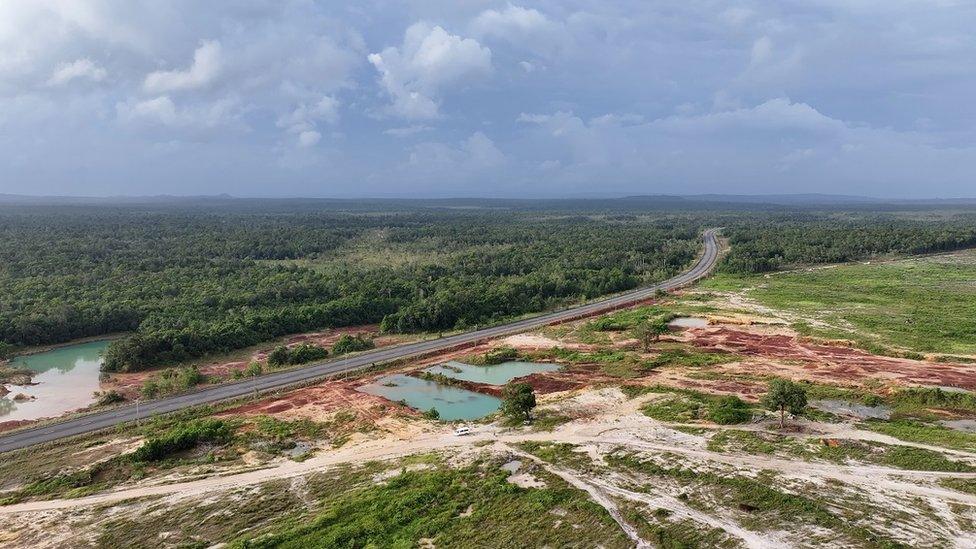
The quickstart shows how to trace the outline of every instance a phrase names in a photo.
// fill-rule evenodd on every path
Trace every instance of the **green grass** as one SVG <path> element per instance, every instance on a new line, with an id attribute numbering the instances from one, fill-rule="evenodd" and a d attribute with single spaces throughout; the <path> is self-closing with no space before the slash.
<path id="1" fill-rule="evenodd" d="M 734 397 L 708 394 L 692 390 L 657 386 L 629 389 L 626 386 L 622 388 L 628 396 L 644 392 L 665 393 L 665 396 L 656 399 L 644 405 L 641 410 L 645 415 L 659 421 L 674 423 L 686 423 L 706 419 L 721 424 L 743 423 L 751 419 L 753 410 L 748 404 Z"/>
<path id="2" fill-rule="evenodd" d="M 967 479 L 945 478 L 940 481 L 941 485 L 947 488 L 974 495 L 976 495 L 976 479 Z"/>
<path id="3" fill-rule="evenodd" d="M 570 467 L 579 471 L 592 471 L 594 467 L 593 461 L 586 454 L 575 451 L 576 446 L 569 443 L 527 441 L 518 444 L 519 448 L 553 465 Z"/>
<path id="4" fill-rule="evenodd" d="M 545 477 L 549 487 L 541 489 L 524 489 L 507 482 L 508 473 L 497 468 L 475 466 L 459 470 L 444 468 L 433 470 L 403 472 L 384 484 L 343 493 L 323 504 L 323 510 L 310 518 L 303 517 L 274 527 L 271 533 L 255 538 L 239 540 L 231 546 L 252 548 L 271 547 L 287 548 L 324 547 L 416 547 L 422 539 L 430 539 L 439 547 L 499 547 L 584 546 L 627 547 L 629 542 L 608 514 L 579 491 L 568 487 L 553 477 Z M 558 517 L 553 514 L 554 509 L 562 514 Z"/>
<path id="5" fill-rule="evenodd" d="M 894 421 L 869 421 L 862 423 L 861 427 L 906 441 L 967 451 L 976 451 L 976 434 L 955 430 L 939 425 L 907 420 L 896 420 Z"/>
<path id="6" fill-rule="evenodd" d="M 852 339 L 867 349 L 903 348 L 911 351 L 970 354 L 976 353 L 976 286 L 972 282 L 976 277 L 976 254 L 964 253 L 961 260 L 943 257 L 929 257 L 869 265 L 850 264 L 829 268 L 773 274 L 768 277 L 719 274 L 700 283 L 703 289 L 725 291 L 743 291 L 747 297 L 765 306 L 829 323 L 837 329 L 804 327 L 809 334 L 823 337 Z"/>

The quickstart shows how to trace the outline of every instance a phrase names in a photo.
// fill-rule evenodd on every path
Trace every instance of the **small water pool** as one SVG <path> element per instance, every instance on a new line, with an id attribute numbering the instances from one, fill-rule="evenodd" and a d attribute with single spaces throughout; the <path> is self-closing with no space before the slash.
<path id="1" fill-rule="evenodd" d="M 527 376 L 534 373 L 556 371 L 562 367 L 556 364 L 513 361 L 487 366 L 477 366 L 454 361 L 450 361 L 444 364 L 431 367 L 423 371 L 435 374 L 440 374 L 458 380 L 495 385 L 503 385 L 514 379 Z"/>
<path id="2" fill-rule="evenodd" d="M 16 357 L 10 361 L 10 367 L 33 370 L 33 385 L 6 385 L 11 393 L 0 399 L 0 421 L 17 420 L 29 420 L 56 416 L 91 405 L 94 401 L 93 393 L 100 388 L 99 376 L 103 353 L 109 341 L 97 341 L 66 346 L 46 352 Z M 23 394 L 36 399 L 27 401 L 15 402 L 13 396 Z"/>
<path id="3" fill-rule="evenodd" d="M 709 324 L 708 320 L 703 318 L 689 317 L 679 317 L 672 320 L 668 324 L 668 326 L 674 328 L 700 328 L 707 327 Z"/>
<path id="4" fill-rule="evenodd" d="M 478 419 L 494 412 L 502 405 L 500 399 L 492 396 L 399 374 L 382 377 L 376 382 L 359 387 L 360 391 L 385 398 L 392 401 L 404 401 L 409 406 L 422 412 L 435 407 L 443 421 Z"/>
<path id="5" fill-rule="evenodd" d="M 852 416 L 862 419 L 890 419 L 891 413 L 890 407 L 884 405 L 874 406 L 869 406 L 844 400 L 836 399 L 825 399 L 823 400 L 814 400 L 809 403 L 813 408 L 836 414 Z"/>

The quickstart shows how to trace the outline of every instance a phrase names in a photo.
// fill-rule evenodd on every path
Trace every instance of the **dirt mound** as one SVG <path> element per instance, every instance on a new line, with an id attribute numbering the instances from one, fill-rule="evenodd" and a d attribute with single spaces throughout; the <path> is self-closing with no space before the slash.
<path id="1" fill-rule="evenodd" d="M 361 381 L 344 381 L 330 380 L 317 385 L 298 389 L 279 396 L 263 399 L 224 411 L 219 415 L 243 415 L 247 416 L 266 415 L 274 415 L 281 419 L 309 419 L 317 421 L 326 421 L 339 412 L 352 412 L 361 420 L 375 421 L 395 411 L 410 414 L 415 413 L 409 409 L 379 397 L 359 392 L 355 388 Z"/>

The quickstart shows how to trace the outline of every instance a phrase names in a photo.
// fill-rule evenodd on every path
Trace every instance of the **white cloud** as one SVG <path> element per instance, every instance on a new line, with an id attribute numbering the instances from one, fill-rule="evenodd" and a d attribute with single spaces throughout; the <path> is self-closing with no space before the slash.
<path id="1" fill-rule="evenodd" d="M 511 39 L 531 33 L 550 28 L 553 24 L 548 18 L 539 11 L 509 4 L 505 9 L 500 11 L 493 9 L 486 10 L 479 14 L 471 23 L 472 34 L 476 36 L 496 35 Z"/>
<path id="2" fill-rule="evenodd" d="M 750 64 L 753 65 L 760 65 L 768 61 L 772 57 L 773 51 L 773 44 L 771 39 L 767 36 L 763 36 L 754 42 L 751 49 Z"/>
<path id="3" fill-rule="evenodd" d="M 753 107 L 721 111 L 695 116 L 674 116 L 654 121 L 654 125 L 662 129 L 679 132 L 696 133 L 730 130 L 797 131 L 814 132 L 839 132 L 847 127 L 845 123 L 824 115 L 806 103 L 795 103 L 786 98 L 775 98 Z"/>
<path id="4" fill-rule="evenodd" d="M 385 48 L 382 52 L 369 54 L 368 59 L 380 74 L 380 83 L 394 102 L 389 107 L 389 113 L 408 119 L 431 119 L 439 116 L 439 97 L 444 88 L 474 77 L 482 76 L 492 72 L 491 51 L 476 40 L 451 34 L 439 26 L 431 26 L 424 22 L 419 22 L 407 28 L 402 46 Z"/>
<path id="5" fill-rule="evenodd" d="M 298 142 L 299 146 L 305 148 L 313 146 L 319 142 L 321 138 L 321 134 L 319 132 L 312 130 L 303 131 L 299 134 L 298 138 Z"/>
<path id="6" fill-rule="evenodd" d="M 384 135 L 389 135 L 395 137 L 405 137 L 419 133 L 433 130 L 433 127 L 425 125 L 411 125 L 405 127 L 391 128 L 383 131 Z"/>
<path id="7" fill-rule="evenodd" d="M 121 102 L 116 105 L 116 114 L 119 121 L 127 125 L 149 127 L 160 126 L 178 130 L 192 130 L 209 129 L 236 124 L 238 115 L 237 105 L 235 101 L 227 99 L 180 109 L 170 97 L 165 95 L 146 100 Z"/>
<path id="8" fill-rule="evenodd" d="M 591 126 L 615 127 L 639 124 L 643 123 L 646 119 L 642 115 L 630 113 L 626 114 L 619 114 L 610 113 L 590 119 L 589 124 Z"/>
<path id="9" fill-rule="evenodd" d="M 476 132 L 456 146 L 435 142 L 420 143 L 412 149 L 408 159 L 408 165 L 413 172 L 424 174 L 455 175 L 459 172 L 471 173 L 486 169 L 499 167 L 506 162 L 506 156 L 495 144 L 491 139 L 481 132 Z"/>
<path id="10" fill-rule="evenodd" d="M 488 9 L 476 16 L 469 25 L 470 33 L 480 39 L 493 38 L 503 40 L 517 47 L 522 47 L 544 56 L 550 56 L 556 52 L 559 47 L 565 45 L 571 37 L 566 31 L 563 24 L 552 20 L 538 10 L 509 4 L 503 10 Z"/>
<path id="11" fill-rule="evenodd" d="M 48 80 L 48 86 L 60 86 L 76 79 L 87 79 L 94 82 L 98 82 L 104 79 L 107 74 L 106 70 L 87 58 L 82 58 L 73 62 L 60 64 Z"/>
<path id="12" fill-rule="evenodd" d="M 289 113 L 280 117 L 276 123 L 277 127 L 282 128 L 287 132 L 299 136 L 298 143 L 300 147 L 308 147 L 316 144 L 321 138 L 321 134 L 318 130 L 319 123 L 324 123 L 332 125 L 337 124 L 339 117 L 339 101 L 331 96 L 324 96 L 315 103 L 311 105 L 302 104 Z"/>
<path id="13" fill-rule="evenodd" d="M 212 40 L 203 42 L 195 51 L 192 65 L 187 70 L 156 71 L 146 76 L 142 87 L 146 92 L 155 94 L 203 88 L 213 82 L 218 75 L 222 67 L 222 56 L 220 43 Z"/>

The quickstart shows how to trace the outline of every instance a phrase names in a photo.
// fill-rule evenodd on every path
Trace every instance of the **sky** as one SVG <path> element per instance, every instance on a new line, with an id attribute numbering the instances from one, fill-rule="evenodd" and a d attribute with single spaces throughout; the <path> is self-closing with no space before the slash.
<path id="1" fill-rule="evenodd" d="M 198 195 L 346 197 L 573 197 L 648 194 L 759 194 L 826 193 L 899 198 L 976 196 L 976 3 L 971 0 L 555 0 L 502 2 L 482 0 L 359 1 L 279 0 L 0 0 L 0 193 L 43 195 Z"/>

